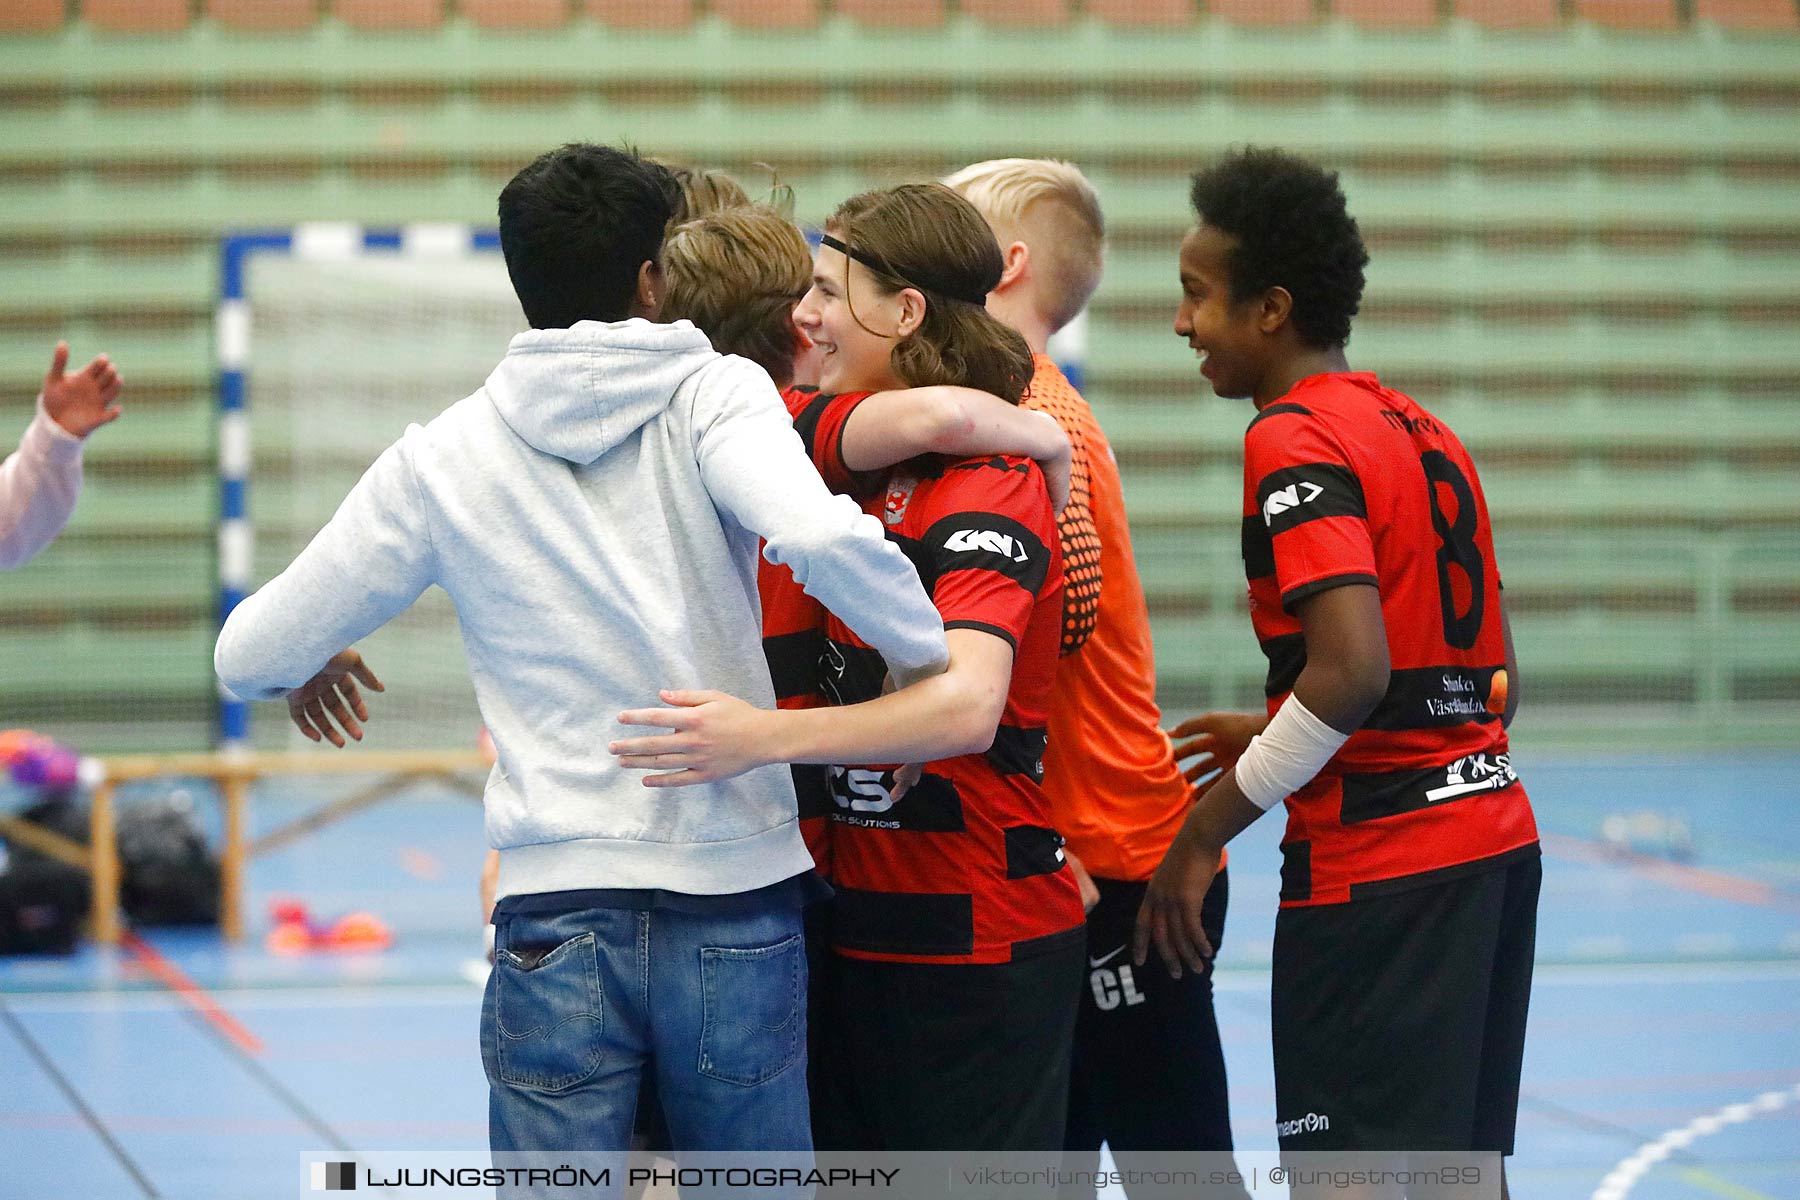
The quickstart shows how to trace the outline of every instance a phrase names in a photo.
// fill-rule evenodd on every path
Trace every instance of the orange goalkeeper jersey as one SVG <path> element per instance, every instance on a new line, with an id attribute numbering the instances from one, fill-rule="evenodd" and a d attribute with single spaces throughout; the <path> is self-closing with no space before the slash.
<path id="1" fill-rule="evenodd" d="M 1162 859 L 1189 809 L 1189 788 L 1173 758 L 1155 698 L 1155 669 L 1147 608 L 1134 559 L 1119 474 L 1112 450 L 1085 401 L 1048 356 L 1040 356 L 1022 405 L 1054 416 L 1069 437 L 1073 448 L 1072 501 L 1059 520 L 1066 576 L 1062 648 L 1049 720 L 1043 787 L 1050 799 L 1055 827 L 1067 838 L 1068 848 L 1094 876 L 1129 881 L 1148 879 Z"/>

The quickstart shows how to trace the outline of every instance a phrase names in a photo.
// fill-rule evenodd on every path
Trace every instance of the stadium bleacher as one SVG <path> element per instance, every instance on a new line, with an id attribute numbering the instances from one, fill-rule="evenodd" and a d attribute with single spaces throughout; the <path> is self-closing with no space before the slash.
<path id="1" fill-rule="evenodd" d="M 1426 28 L 1456 17 L 1495 29 L 1545 29 L 1581 21 L 1605 28 L 1635 31 L 1676 30 L 1696 23 L 1751 30 L 1790 30 L 1800 22 L 1792 0 L 1462 0 L 709 0 L 515 0 L 503 4 L 496 0 L 77 0 L 12 0 L 0 9 L 0 31 L 55 32 L 65 27 L 69 9 L 94 28 L 116 33 L 170 32 L 207 19 L 236 30 L 294 32 L 333 19 L 362 30 L 418 30 L 463 18 L 488 27 L 535 28 L 591 19 L 619 29 L 685 29 L 704 11 L 743 28 L 793 29 L 840 16 L 871 27 L 931 28 L 959 15 L 1000 26 L 1039 26 L 1090 17 L 1125 26 L 1173 27 L 1213 18 L 1255 26 L 1303 25 L 1335 15 L 1372 28 Z"/>
<path id="2" fill-rule="evenodd" d="M 773 163 L 811 221 L 859 188 L 1013 152 L 1074 158 L 1098 184 L 1113 233 L 1109 273 L 1092 307 L 1086 384 L 1124 467 L 1169 704 L 1239 703 L 1258 694 L 1259 661 L 1244 618 L 1237 537 L 1239 409 L 1209 396 L 1169 325 L 1188 171 L 1240 141 L 1282 143 L 1337 167 L 1376 256 L 1350 355 L 1452 421 L 1483 466 L 1532 704 L 1660 704 L 1667 720 L 1633 720 L 1623 735 L 1658 742 L 1677 723 L 1695 738 L 1756 737 L 1800 691 L 1800 166 L 1800 7 L 1791 0 L 1392 0 L 1168 0 L 700 0 L 451 0 L 84 0 L 0 5 L 0 415 L 0 429 L 20 429 L 54 339 L 114 355 L 128 379 L 127 422 L 94 439 L 87 491 L 68 536 L 25 572 L 0 574 L 0 659 L 9 665 L 0 726 L 30 722 L 89 745 L 204 745 L 210 732 L 215 496 L 212 337 L 220 234 L 305 220 L 491 222 L 496 190 L 517 165 L 560 139 L 629 137 L 655 152 L 758 174 L 752 164 Z M 274 466 L 256 484 L 265 497 L 285 486 Z"/>

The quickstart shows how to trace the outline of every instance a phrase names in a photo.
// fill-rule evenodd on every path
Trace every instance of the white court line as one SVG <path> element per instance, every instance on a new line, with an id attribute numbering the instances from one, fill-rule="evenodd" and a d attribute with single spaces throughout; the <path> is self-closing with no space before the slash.
<path id="1" fill-rule="evenodd" d="M 1615 1167 L 1592 1194 L 1591 1200 L 1625 1200 L 1632 1189 L 1652 1168 L 1676 1151 L 1685 1149 L 1697 1139 L 1715 1134 L 1729 1125 L 1743 1123 L 1755 1117 L 1776 1112 L 1800 1099 L 1800 1084 L 1789 1090 L 1765 1092 L 1748 1101 L 1729 1105 L 1713 1113 L 1697 1118 L 1643 1146 Z"/>

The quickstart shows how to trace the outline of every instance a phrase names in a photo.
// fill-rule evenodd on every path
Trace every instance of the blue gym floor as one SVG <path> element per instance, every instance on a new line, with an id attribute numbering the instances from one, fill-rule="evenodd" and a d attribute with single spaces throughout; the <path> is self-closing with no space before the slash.
<path id="1" fill-rule="evenodd" d="M 152 932 L 145 939 L 219 1008 L 212 1018 L 150 976 L 131 952 L 85 949 L 69 959 L 0 959 L 0 1197 L 292 1197 L 300 1152 L 334 1149 L 483 1150 L 486 1098 L 475 1034 L 480 993 L 471 968 L 481 949 L 476 883 L 482 851 L 478 807 L 447 792 L 412 792 L 255 862 L 250 873 L 251 939 L 229 950 L 212 933 Z M 1517 1156 L 1509 1163 L 1514 1196 L 1547 1200 L 1765 1200 L 1800 1196 L 1800 822 L 1786 820 L 1800 794 L 1800 757 L 1519 761 L 1545 836 L 1546 870 Z M 1218 1010 L 1229 1058 L 1238 1146 L 1274 1148 L 1266 963 L 1274 916 L 1280 820 L 1271 816 L 1233 846 L 1231 909 L 1218 979 Z M 370 910 L 395 928 L 394 948 L 362 956 L 272 957 L 260 945 L 271 897 L 293 895 L 324 917 Z M 272 828 L 328 796 L 260 793 L 252 830 Z M 1635 833 L 1623 849 L 1604 835 L 1622 825 Z"/>

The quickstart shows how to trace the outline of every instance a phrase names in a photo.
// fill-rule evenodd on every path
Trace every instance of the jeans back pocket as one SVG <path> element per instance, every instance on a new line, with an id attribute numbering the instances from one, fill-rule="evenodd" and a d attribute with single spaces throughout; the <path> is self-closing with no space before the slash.
<path id="1" fill-rule="evenodd" d="M 592 1076 L 600 1067 L 602 1052 L 603 1010 L 596 939 L 592 932 L 569 939 L 535 960 L 502 947 L 495 955 L 495 987 L 494 1074 L 505 1085 L 550 1093 L 566 1091 Z"/>
<path id="2" fill-rule="evenodd" d="M 754 1087 L 782 1073 L 797 1061 L 804 1046 L 805 955 L 803 935 L 796 934 L 770 946 L 750 949 L 703 947 L 700 952 L 704 1011 L 698 1069 L 703 1075 L 732 1084 Z"/>

